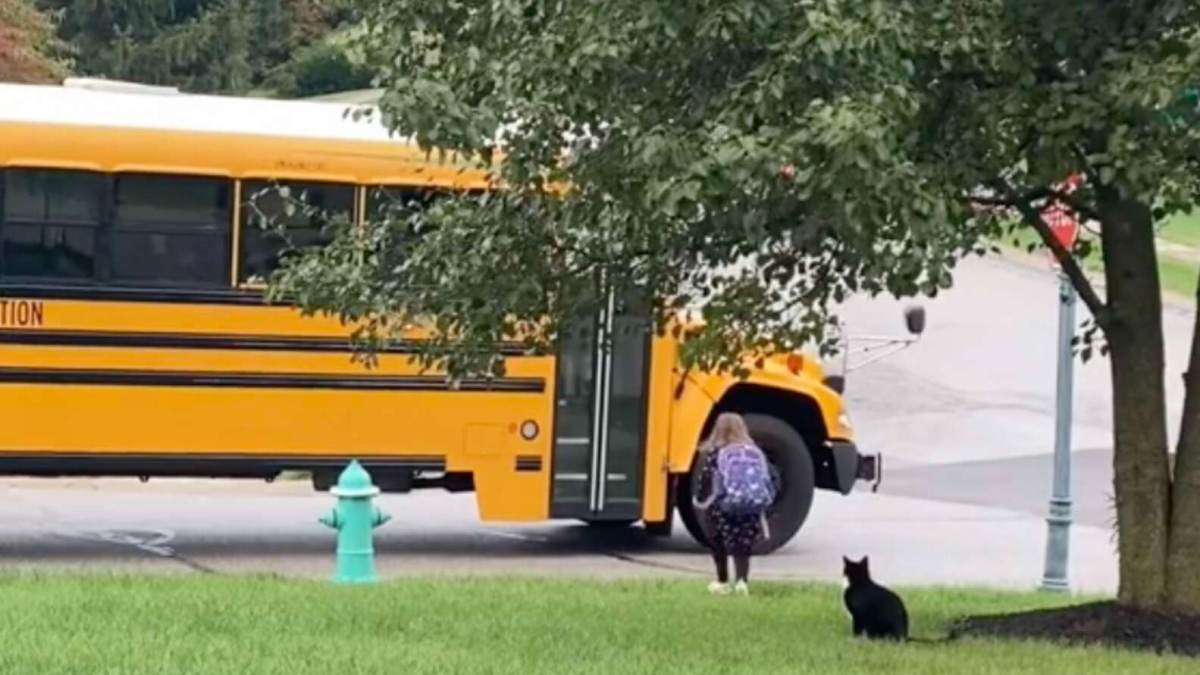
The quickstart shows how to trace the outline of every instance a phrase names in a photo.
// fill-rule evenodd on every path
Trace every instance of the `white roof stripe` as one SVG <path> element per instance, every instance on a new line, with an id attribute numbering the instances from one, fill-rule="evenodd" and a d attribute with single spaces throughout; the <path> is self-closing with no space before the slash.
<path id="1" fill-rule="evenodd" d="M 106 91 L 87 88 L 41 85 L 0 84 L 0 122 L 31 123 L 258 135 L 335 140 L 404 142 L 391 136 L 381 122 L 378 109 L 373 106 L 352 106 L 342 103 L 244 98 L 225 96 L 166 93 L 159 91 L 129 89 L 122 91 Z M 373 115 L 356 121 L 345 113 L 352 109 L 373 111 Z"/>

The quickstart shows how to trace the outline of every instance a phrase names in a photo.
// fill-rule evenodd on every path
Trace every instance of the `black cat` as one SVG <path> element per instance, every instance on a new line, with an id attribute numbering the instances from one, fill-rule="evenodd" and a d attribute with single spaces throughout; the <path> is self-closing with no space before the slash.
<path id="1" fill-rule="evenodd" d="M 858 563 L 844 557 L 844 574 L 849 582 L 843 594 L 845 605 L 852 618 L 853 634 L 874 639 L 880 638 L 908 641 L 908 616 L 904 603 L 896 593 L 875 583 L 870 576 L 867 556 Z"/>

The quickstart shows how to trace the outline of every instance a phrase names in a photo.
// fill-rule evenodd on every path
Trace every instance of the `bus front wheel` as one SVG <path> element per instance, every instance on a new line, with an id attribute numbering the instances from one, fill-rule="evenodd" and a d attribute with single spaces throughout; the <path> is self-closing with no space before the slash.
<path id="1" fill-rule="evenodd" d="M 802 437 L 792 426 L 776 417 L 752 413 L 743 415 L 751 435 L 767 456 L 770 463 L 777 493 L 776 500 L 767 513 L 770 535 L 770 539 L 758 541 L 754 549 L 755 554 L 760 555 L 771 553 L 788 543 L 800 529 L 807 518 L 812 505 L 815 489 L 815 472 L 811 455 Z M 706 515 L 692 505 L 692 498 L 699 485 L 699 462 L 695 462 L 691 473 L 680 480 L 678 505 L 682 521 L 693 538 L 707 548 L 711 526 Z"/>

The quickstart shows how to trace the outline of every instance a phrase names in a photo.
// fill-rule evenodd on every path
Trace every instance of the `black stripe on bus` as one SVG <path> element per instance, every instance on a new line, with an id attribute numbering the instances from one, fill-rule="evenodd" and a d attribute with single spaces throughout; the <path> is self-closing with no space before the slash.
<path id="1" fill-rule="evenodd" d="M 0 344 L 36 346 L 110 347 L 269 351 L 306 352 L 334 352 L 349 353 L 353 351 L 353 346 L 348 338 L 301 336 L 239 335 L 223 334 L 93 331 L 61 331 L 34 329 L 0 330 Z M 405 340 L 391 343 L 379 349 L 385 353 L 412 354 L 418 352 L 420 342 Z M 512 342 L 500 344 L 500 354 L 507 356 L 521 356 L 527 353 L 519 343 Z"/>
<path id="2" fill-rule="evenodd" d="M 271 306 L 286 306 L 286 303 L 267 303 L 264 294 L 260 291 L 213 288 L 209 289 L 159 288 L 88 285 L 70 285 L 15 283 L 0 283 L 0 296 L 17 298 L 40 299 L 118 301 L 160 303 Z"/>
<path id="3" fill-rule="evenodd" d="M 540 472 L 542 469 L 542 456 L 518 455 L 515 460 L 515 470 L 518 472 Z"/>
<path id="4" fill-rule="evenodd" d="M 346 390 L 425 391 L 501 392 L 542 393 L 546 389 L 543 378 L 474 378 L 461 380 L 456 388 L 442 376 L 361 376 L 266 373 L 132 370 L 34 368 L 0 368 L 0 384 L 53 384 L 107 386 L 169 386 L 219 388 L 307 389 Z"/>
<path id="5" fill-rule="evenodd" d="M 358 460 L 368 471 L 396 469 L 442 472 L 446 466 L 445 457 L 433 455 L 351 455 L 342 457 L 235 453 L 90 453 L 19 450 L 0 450 L 0 474 L 77 475 L 115 475 L 269 477 L 285 470 L 341 470 L 352 460 Z"/>

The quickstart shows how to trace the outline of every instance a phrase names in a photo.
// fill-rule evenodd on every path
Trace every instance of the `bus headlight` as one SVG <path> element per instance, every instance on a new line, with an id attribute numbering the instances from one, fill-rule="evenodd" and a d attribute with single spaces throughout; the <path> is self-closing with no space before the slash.
<path id="1" fill-rule="evenodd" d="M 526 420 L 521 425 L 520 429 L 521 435 L 525 440 L 530 441 L 535 439 L 539 432 L 539 428 L 536 422 L 532 420 Z"/>

